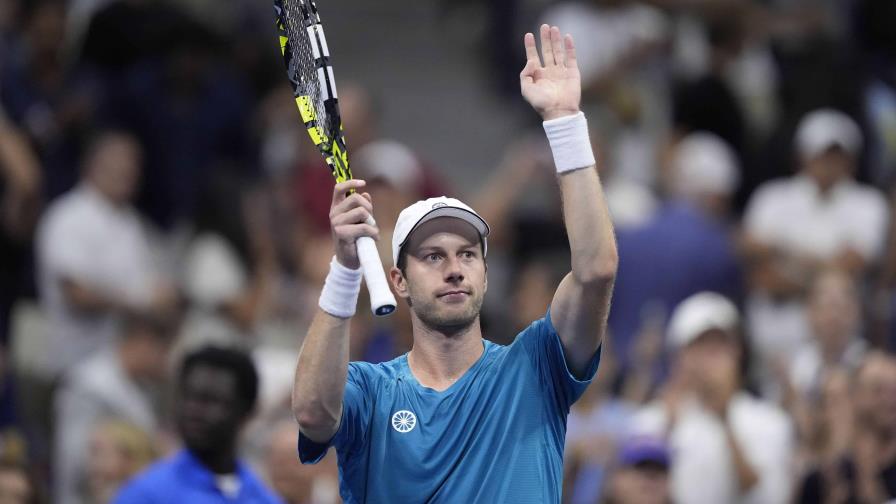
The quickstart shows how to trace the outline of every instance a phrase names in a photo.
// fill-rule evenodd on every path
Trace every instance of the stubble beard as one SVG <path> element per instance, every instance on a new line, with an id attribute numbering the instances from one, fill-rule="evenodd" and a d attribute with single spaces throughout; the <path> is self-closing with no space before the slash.
<path id="1" fill-rule="evenodd" d="M 483 302 L 483 295 L 475 291 L 470 297 L 464 309 L 460 311 L 449 310 L 436 299 L 430 298 L 411 292 L 411 308 L 418 319 L 429 329 L 449 335 L 462 333 L 478 320 Z"/>

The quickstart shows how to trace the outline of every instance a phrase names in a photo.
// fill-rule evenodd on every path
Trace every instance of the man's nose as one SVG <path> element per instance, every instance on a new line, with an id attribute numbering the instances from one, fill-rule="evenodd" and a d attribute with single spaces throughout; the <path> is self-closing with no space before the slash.
<path id="1" fill-rule="evenodd" d="M 452 283 L 460 283 L 464 278 L 461 266 L 461 262 L 459 258 L 455 257 L 450 257 L 446 260 L 445 279 L 446 281 Z"/>

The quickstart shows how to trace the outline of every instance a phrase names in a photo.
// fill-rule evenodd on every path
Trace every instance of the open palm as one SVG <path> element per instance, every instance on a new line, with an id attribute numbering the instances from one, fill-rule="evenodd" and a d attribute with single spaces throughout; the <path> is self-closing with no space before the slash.
<path id="1" fill-rule="evenodd" d="M 581 97 L 581 80 L 576 60 L 574 43 L 571 35 L 561 36 L 559 28 L 542 25 L 540 29 L 541 49 L 541 59 L 536 48 L 534 34 L 528 33 L 523 37 L 527 58 L 526 64 L 520 75 L 522 95 L 545 120 L 578 113 Z"/>

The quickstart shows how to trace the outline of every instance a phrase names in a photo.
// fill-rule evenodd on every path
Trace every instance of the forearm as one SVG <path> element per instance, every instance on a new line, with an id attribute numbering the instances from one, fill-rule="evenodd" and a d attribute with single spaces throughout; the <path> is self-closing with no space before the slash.
<path id="1" fill-rule="evenodd" d="M 564 220 L 570 244 L 572 275 L 577 282 L 584 285 L 598 284 L 603 285 L 614 280 L 618 263 L 618 255 L 613 228 L 597 171 L 592 167 L 559 174 L 559 180 L 563 204 Z"/>
<path id="2" fill-rule="evenodd" d="M 292 396 L 292 405 L 294 414 L 302 432 L 310 439 L 317 442 L 327 442 L 338 429 L 342 411 L 342 403 L 348 368 L 349 356 L 349 336 L 350 320 L 333 316 L 319 309 L 314 318 L 307 334 L 298 359 Z"/>
<path id="3" fill-rule="evenodd" d="M 746 458 L 730 426 L 726 420 L 724 426 L 726 441 L 729 448 L 737 479 L 740 494 L 745 494 L 757 485 L 759 481 L 759 477 L 756 471 Z"/>
<path id="4" fill-rule="evenodd" d="M 571 272 L 558 287 L 551 306 L 551 316 L 564 347 L 567 361 L 576 376 L 585 371 L 605 332 L 611 295 L 617 269 L 618 257 L 612 225 L 584 124 L 584 118 L 580 116 L 578 126 L 572 120 L 545 124 L 557 167 L 564 219 L 570 246 L 571 258 Z"/>
<path id="5" fill-rule="evenodd" d="M 122 300 L 114 296 L 106 294 L 69 278 L 62 281 L 62 289 L 66 302 L 74 308 L 79 311 L 87 313 L 96 313 L 126 311 L 127 307 L 126 303 Z"/>

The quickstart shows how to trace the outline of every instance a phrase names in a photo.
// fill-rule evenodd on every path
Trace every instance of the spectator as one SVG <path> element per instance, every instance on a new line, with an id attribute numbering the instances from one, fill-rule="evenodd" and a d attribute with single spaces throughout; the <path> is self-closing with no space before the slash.
<path id="1" fill-rule="evenodd" d="M 112 346 L 119 316 L 125 311 L 170 311 L 176 301 L 176 294 L 162 279 L 156 270 L 149 235 L 131 204 L 140 170 L 140 148 L 134 138 L 120 131 L 108 131 L 98 135 L 86 157 L 81 184 L 53 203 L 42 218 L 38 231 L 37 252 L 41 301 L 48 317 L 50 346 L 54 351 L 47 351 L 47 371 L 53 375 L 60 374 L 95 352 Z"/>
<path id="2" fill-rule="evenodd" d="M 803 480 L 796 502 L 802 504 L 820 504 L 837 498 L 837 502 L 860 503 L 891 502 L 896 496 L 896 356 L 874 351 L 867 356 L 857 374 L 853 391 L 853 406 L 855 410 L 855 423 L 848 452 L 838 454 L 827 463 L 809 473 Z M 831 406 L 842 409 L 850 407 L 847 400 Z"/>
<path id="3" fill-rule="evenodd" d="M 705 290 L 720 292 L 736 300 L 741 294 L 741 274 L 729 220 L 730 201 L 738 185 L 738 171 L 736 157 L 722 139 L 708 132 L 691 134 L 678 143 L 668 174 L 669 199 L 643 227 L 619 230 L 620 270 L 610 317 L 610 325 L 624 368 L 630 364 L 630 351 L 645 323 L 665 322 L 666 314 L 686 297 Z"/>
<path id="4" fill-rule="evenodd" d="M 154 222 L 167 229 L 189 221 L 195 212 L 197 203 L 213 173 L 226 169 L 250 178 L 258 174 L 248 127 L 250 123 L 250 96 L 242 78 L 234 74 L 225 60 L 220 58 L 221 40 L 194 21 L 171 20 L 172 28 L 163 41 L 164 46 L 157 58 L 142 59 L 126 72 L 126 76 L 104 102 L 104 118 L 130 128 L 145 147 L 145 172 L 139 205 Z M 136 3 L 163 5 L 156 2 L 141 1 Z"/>
<path id="5" fill-rule="evenodd" d="M 591 386 L 573 406 L 567 420 L 567 433 L 564 454 L 564 471 L 567 482 L 564 488 L 565 502 L 572 504 L 594 503 L 605 491 L 609 478 L 607 474 L 616 457 L 618 446 L 624 439 L 638 404 L 627 397 L 614 394 L 615 385 L 626 381 L 620 374 L 614 358 L 612 347 L 608 341 L 603 344 L 600 371 Z"/>
<path id="6" fill-rule="evenodd" d="M 861 335 L 861 302 L 855 281 L 849 274 L 840 270 L 829 269 L 820 272 L 810 287 L 807 304 L 807 312 L 812 338 L 801 345 L 793 359 L 793 363 L 790 369 L 790 379 L 798 394 L 804 397 L 810 396 L 819 391 L 821 378 L 827 370 L 840 368 L 850 373 L 854 372 L 862 362 L 867 346 Z"/>
<path id="7" fill-rule="evenodd" d="M 178 401 L 176 405 L 176 419 L 185 447 L 174 455 L 155 464 L 125 485 L 114 501 L 119 504 L 186 502 L 198 504 L 208 503 L 241 502 L 281 503 L 237 457 L 237 442 L 241 428 L 249 419 L 255 406 L 258 386 L 258 376 L 251 360 L 246 354 L 235 350 L 212 347 L 206 347 L 186 356 L 178 376 Z"/>
<path id="8" fill-rule="evenodd" d="M 307 134 L 302 133 L 307 149 L 302 149 L 305 155 L 295 169 L 294 192 L 300 210 L 304 215 L 310 236 L 320 232 L 329 236 L 329 211 L 333 178 L 316 148 L 307 143 Z M 356 82 L 340 82 L 338 93 L 341 114 L 350 152 L 358 153 L 368 144 L 380 138 L 378 102 L 369 89 Z M 414 153 L 420 171 L 417 190 L 421 191 L 425 198 L 451 193 L 435 168 Z"/>
<path id="9" fill-rule="evenodd" d="M 10 121 L 23 131 L 34 145 L 40 159 L 44 174 L 46 196 L 55 197 L 71 188 L 77 181 L 77 163 L 85 133 L 93 117 L 100 84 L 89 71 L 81 67 L 65 65 L 63 42 L 65 35 L 65 0 L 33 0 L 20 3 L 23 8 L 22 35 L 19 43 L 13 45 L 0 73 L 0 105 L 9 117 Z"/>
<path id="10" fill-rule="evenodd" d="M 763 184 L 752 197 L 744 219 L 745 247 L 749 261 L 751 290 L 747 305 L 747 319 L 753 344 L 764 367 L 769 368 L 777 355 L 793 355 L 797 348 L 809 338 L 809 329 L 805 314 L 804 295 L 813 276 L 825 267 L 836 266 L 856 276 L 863 274 L 880 255 L 884 243 L 888 217 L 886 200 L 877 190 L 857 183 L 853 178 L 854 166 L 861 151 L 862 137 L 857 125 L 847 115 L 824 108 L 807 115 L 800 124 L 795 140 L 801 171 L 793 177 Z M 767 371 L 763 391 L 767 394 L 776 393 L 776 385 Z"/>
<path id="11" fill-rule="evenodd" d="M 122 485 L 156 459 L 158 450 L 150 433 L 131 423 L 120 420 L 111 420 L 96 425 L 90 436 L 90 445 L 86 471 L 85 492 L 84 504 L 104 504 L 110 502 Z"/>
<path id="12" fill-rule="evenodd" d="M 33 479 L 29 475 L 25 466 L 7 462 L 2 462 L 0 465 L 0 504 L 39 504 L 41 501 L 38 493 L 38 489 Z"/>
<path id="13" fill-rule="evenodd" d="M 545 23 L 565 27 L 577 41 L 577 59 L 582 77 L 583 91 L 586 96 L 590 92 L 603 90 L 637 68 L 660 48 L 667 34 L 667 23 L 662 13 L 645 2 L 630 0 L 592 0 L 581 2 L 563 2 L 546 11 L 542 17 Z"/>
<path id="14" fill-rule="evenodd" d="M 206 344 L 235 345 L 247 345 L 255 340 L 257 324 L 270 304 L 278 273 L 268 206 L 260 191 L 246 188 L 246 180 L 221 171 L 210 176 L 206 190 L 202 195 L 195 219 L 194 235 L 185 252 L 183 283 L 186 298 L 191 304 L 179 343 L 179 349 L 197 348 Z"/>
<path id="15" fill-rule="evenodd" d="M 61 504 L 81 502 L 85 478 L 87 476 L 91 434 L 104 418 L 117 418 L 128 422 L 153 435 L 160 431 L 159 409 L 160 383 L 165 376 L 167 358 L 173 329 L 153 318 L 132 315 L 126 318 L 120 342 L 116 346 L 98 353 L 74 367 L 64 380 L 55 397 L 56 415 L 56 431 L 55 456 L 56 468 L 55 501 Z"/>
<path id="16" fill-rule="evenodd" d="M 672 375 L 663 399 L 648 406 L 638 413 L 634 421 L 634 432 L 661 436 L 666 434 L 674 457 L 671 468 L 671 492 L 674 501 L 691 504 L 740 503 L 770 504 L 785 503 L 790 497 L 793 438 L 790 422 L 783 412 L 771 405 L 753 398 L 745 390 L 739 370 L 743 350 L 738 333 L 739 317 L 737 308 L 728 300 L 716 293 L 702 292 L 683 301 L 672 314 L 669 330 L 669 345 L 674 353 Z"/>
<path id="17" fill-rule="evenodd" d="M 746 33 L 742 9 L 738 8 L 739 15 L 709 18 L 706 23 L 707 40 L 709 45 L 708 64 L 707 72 L 703 75 L 680 82 L 673 89 L 672 123 L 677 133 L 684 135 L 698 131 L 710 132 L 723 139 L 735 153 L 740 167 L 745 161 L 746 119 L 732 87 L 725 78 L 725 71 L 734 64 L 742 50 Z"/>
<path id="18" fill-rule="evenodd" d="M 609 138 L 601 138 L 602 134 L 596 133 L 592 134 L 592 146 L 598 157 L 597 164 L 603 185 L 608 206 L 616 229 L 634 228 L 644 225 L 655 213 L 659 203 L 651 189 L 655 176 L 655 161 L 649 157 L 652 147 L 639 144 L 636 133 L 623 131 Z M 610 149 L 610 153 L 605 151 L 604 146 Z"/>
<path id="19" fill-rule="evenodd" d="M 668 447 L 660 439 L 647 437 L 638 437 L 627 440 L 621 447 L 617 456 L 618 465 L 611 478 L 603 504 L 672 504 L 669 482 L 669 469 L 671 458 Z"/>
<path id="20" fill-rule="evenodd" d="M 28 282 L 25 272 L 30 273 L 30 250 L 40 208 L 41 178 L 40 165 L 22 133 L 6 117 L 0 105 L 0 343 L 6 344 L 8 333 L 10 312 L 17 298 L 22 295 Z"/>

